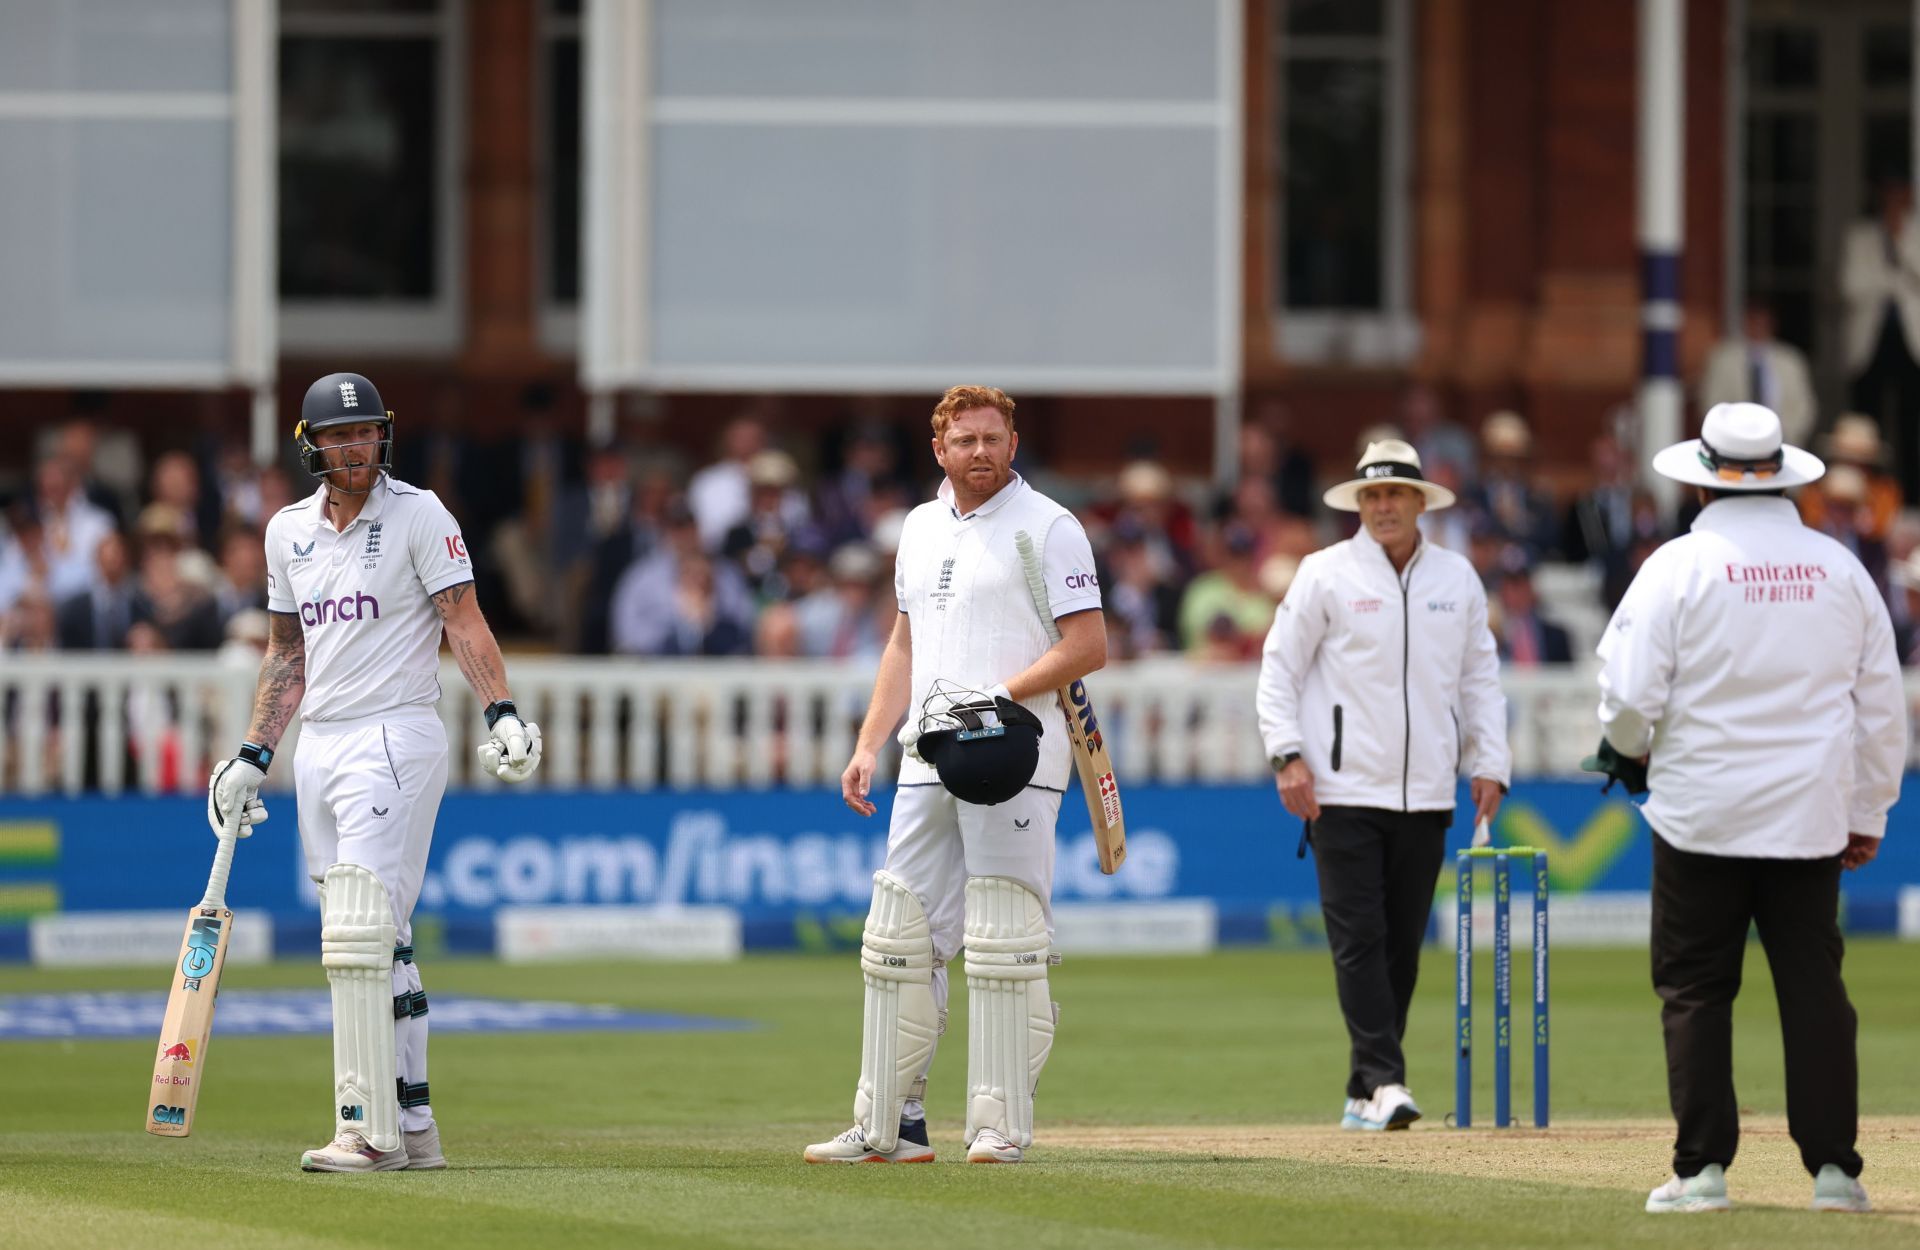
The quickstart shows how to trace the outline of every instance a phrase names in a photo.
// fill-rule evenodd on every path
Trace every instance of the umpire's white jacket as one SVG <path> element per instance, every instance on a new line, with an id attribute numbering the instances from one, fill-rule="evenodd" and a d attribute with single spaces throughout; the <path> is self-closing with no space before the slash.
<path id="1" fill-rule="evenodd" d="M 1899 788 L 1909 740 L 1903 690 L 1887 607 L 1860 562 L 1840 544 L 1802 524 L 1792 502 L 1778 497 L 1722 498 L 1706 505 L 1688 534 L 1661 546 L 1642 567 L 1602 636 L 1599 715 L 1610 743 L 1633 758 L 1651 752 L 1646 819 L 1666 841 L 1682 850 L 1715 855 L 1814 859 L 1840 853 L 1850 832 L 1880 837 Z"/>
<path id="2" fill-rule="evenodd" d="M 1356 536 L 1304 559 L 1266 639 L 1257 694 L 1259 726 L 1270 759 L 1298 752 L 1309 767 L 1320 804 L 1432 812 L 1454 808 L 1460 773 L 1509 784 L 1511 757 L 1506 737 L 1506 707 L 1483 586 L 1466 558 L 1422 540 L 1403 572 L 1396 572 L 1385 551 L 1363 530 Z"/>

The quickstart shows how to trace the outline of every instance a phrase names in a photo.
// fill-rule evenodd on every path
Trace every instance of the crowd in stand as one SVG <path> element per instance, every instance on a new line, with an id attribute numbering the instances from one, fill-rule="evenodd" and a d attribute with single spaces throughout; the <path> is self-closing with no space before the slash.
<path id="1" fill-rule="evenodd" d="M 582 451 L 543 427 L 497 456 L 428 438 L 399 450 L 398 475 L 438 490 L 465 524 L 484 604 L 502 634 L 524 647 L 587 655 L 875 658 L 893 626 L 893 552 L 906 511 L 929 496 L 935 480 L 921 430 L 851 422 L 821 449 L 777 447 L 764 422 L 742 416 L 722 430 L 711 462 L 697 468 L 639 446 Z M 266 634 L 262 533 L 266 518 L 313 486 L 280 467 L 256 468 L 239 448 L 164 452 L 146 464 L 132 435 L 79 419 L 43 436 L 28 480 L 0 514 L 0 653 L 57 650 L 201 651 L 225 647 L 238 659 L 257 655 Z M 1073 505 L 1095 545 L 1115 658 L 1179 654 L 1210 663 L 1254 659 L 1301 558 L 1351 531 L 1352 518 L 1320 507 L 1318 483 L 1342 476 L 1348 464 L 1316 464 L 1291 437 L 1285 404 L 1269 400 L 1250 408 L 1240 436 L 1240 478 L 1229 490 L 1178 480 L 1157 462 L 1139 459 L 1105 480 L 1067 479 L 1031 465 L 1044 491 Z M 1581 489 L 1557 498 L 1536 466 L 1530 425 L 1516 412 L 1488 413 L 1473 431 L 1447 417 L 1432 391 L 1409 388 L 1389 424 L 1362 431 L 1356 444 L 1395 435 L 1414 443 L 1431 478 L 1456 490 L 1460 505 L 1422 518 L 1427 539 L 1468 555 L 1485 580 L 1502 661 L 1520 668 L 1584 658 L 1535 587 L 1542 563 L 1590 570 L 1556 584 L 1593 586 L 1592 613 L 1611 607 L 1648 553 L 1692 516 L 1663 516 L 1611 431 L 1596 438 Z M 1832 469 L 1799 499 L 1806 520 L 1854 549 L 1884 588 L 1909 661 L 1920 613 L 1920 519 L 1906 511 L 1872 419 L 1844 416 L 1816 446 Z"/>

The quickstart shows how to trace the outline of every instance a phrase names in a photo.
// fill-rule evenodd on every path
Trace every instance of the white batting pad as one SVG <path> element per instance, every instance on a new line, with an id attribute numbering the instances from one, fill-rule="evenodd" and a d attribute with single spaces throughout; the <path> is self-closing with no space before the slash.
<path id="1" fill-rule="evenodd" d="M 875 873 L 873 900 L 865 927 L 861 960 L 866 984 L 861 1069 L 853 1113 L 873 1150 L 888 1151 L 896 1145 L 903 1102 L 924 1090 L 920 1080 L 938 1038 L 939 1022 L 932 991 L 934 955 L 929 921 L 918 898 L 895 878 L 883 871 Z"/>
<path id="2" fill-rule="evenodd" d="M 322 956 L 332 992 L 336 1086 L 336 1133 L 350 1129 L 359 1132 L 375 1150 L 389 1151 L 400 1147 L 392 973 L 396 933 L 387 889 L 371 871 L 357 864 L 336 863 L 327 870 L 322 890 L 323 908 Z"/>
<path id="3" fill-rule="evenodd" d="M 1033 1094 L 1055 1036 L 1055 1009 L 1049 997 L 1048 972 L 1052 959 L 1042 900 L 1019 882 L 999 877 L 969 877 L 965 897 L 965 939 L 969 1005 L 969 1097 L 965 1140 L 970 1144 L 981 1129 L 995 1129 L 1020 1148 L 1032 1143 Z"/>

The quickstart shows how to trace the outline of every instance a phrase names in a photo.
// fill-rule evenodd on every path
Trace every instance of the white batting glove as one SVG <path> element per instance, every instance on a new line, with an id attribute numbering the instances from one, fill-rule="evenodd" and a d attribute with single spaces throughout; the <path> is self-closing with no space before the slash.
<path id="1" fill-rule="evenodd" d="M 253 743 L 244 743 L 239 754 L 219 765 L 209 778 L 207 817 L 215 837 L 224 835 L 229 817 L 237 811 L 239 816 L 236 838 L 250 837 L 251 827 L 265 822 L 270 814 L 258 795 L 272 757 L 272 752 Z"/>
<path id="2" fill-rule="evenodd" d="M 917 744 L 921 731 L 917 720 L 910 718 L 897 735 L 897 740 L 907 758 L 920 763 L 926 762 L 917 750 Z"/>
<path id="3" fill-rule="evenodd" d="M 542 751 L 542 739 L 538 725 L 522 721 L 510 701 L 501 701 L 488 708 L 491 738 L 477 749 L 483 766 L 500 780 L 517 784 L 531 776 L 540 762 Z"/>

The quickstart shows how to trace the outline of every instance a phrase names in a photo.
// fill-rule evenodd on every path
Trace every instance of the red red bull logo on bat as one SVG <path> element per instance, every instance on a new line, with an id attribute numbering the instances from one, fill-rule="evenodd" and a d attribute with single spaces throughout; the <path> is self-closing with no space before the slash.
<path id="1" fill-rule="evenodd" d="M 172 1061 L 190 1064 L 194 1061 L 189 1042 L 181 1041 L 162 1048 L 159 1056 L 161 1061 Z"/>
<path id="2" fill-rule="evenodd" d="M 1080 726 L 1082 736 L 1091 749 L 1104 749 L 1104 743 L 1097 720 L 1091 708 L 1089 697 L 1082 681 L 1075 680 L 1069 688 L 1069 695 L 1072 705 L 1070 712 Z"/>

